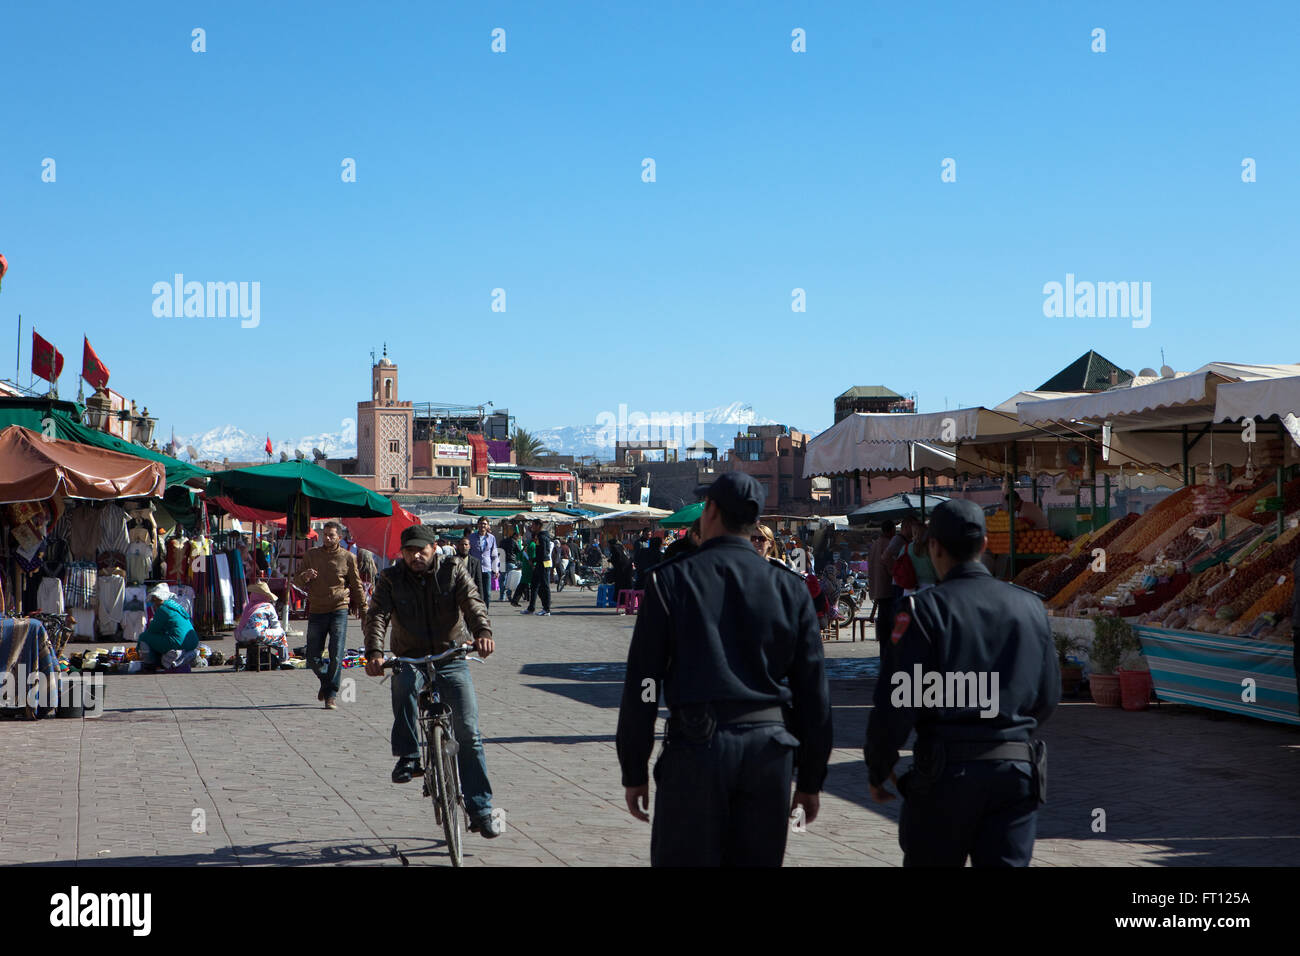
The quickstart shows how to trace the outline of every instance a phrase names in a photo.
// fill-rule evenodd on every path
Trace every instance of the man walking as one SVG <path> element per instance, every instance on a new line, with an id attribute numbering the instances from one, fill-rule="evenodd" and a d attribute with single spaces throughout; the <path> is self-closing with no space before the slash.
<path id="1" fill-rule="evenodd" d="M 480 597 L 484 602 L 485 610 L 487 606 L 487 596 L 481 589 L 480 584 L 482 580 L 482 567 L 477 556 L 473 553 L 469 534 L 464 534 L 456 543 L 456 556 L 465 563 L 470 579 L 475 583 L 475 587 L 480 593 Z"/>
<path id="2" fill-rule="evenodd" d="M 878 610 L 881 618 L 892 616 L 892 576 L 885 567 L 885 553 L 895 534 L 895 524 L 891 521 L 884 521 L 881 533 L 872 544 L 868 562 L 869 582 L 871 595 L 873 602 L 869 619 L 874 622 L 878 620 Z M 878 640 L 883 640 L 883 636 L 877 631 Z"/>
<path id="3" fill-rule="evenodd" d="M 553 565 L 552 558 L 552 539 L 539 518 L 532 521 L 532 534 L 536 550 L 533 564 L 528 608 L 520 613 L 525 614 L 535 614 L 537 599 L 540 593 L 542 601 L 542 609 L 540 616 L 551 615 L 549 577 Z"/>
<path id="4" fill-rule="evenodd" d="M 969 500 L 951 499 L 934 509 L 927 548 L 941 582 L 900 601 L 890 639 L 895 644 L 893 675 L 878 680 L 864 749 L 872 798 L 881 803 L 895 797 L 885 787 L 910 731 L 917 730 L 912 768 L 895 782 L 904 799 L 898 832 L 906 866 L 963 866 L 969 856 L 973 866 L 1028 866 L 1032 856 L 1038 806 L 1046 794 L 1046 751 L 1036 732 L 1059 704 L 1061 679 L 1046 610 L 1036 593 L 995 579 L 978 559 L 987 542 L 982 508 Z"/>
<path id="5" fill-rule="evenodd" d="M 486 607 L 490 607 L 491 576 L 497 565 L 497 544 L 495 536 L 490 533 L 490 523 L 486 517 L 479 517 L 475 534 L 469 535 L 469 550 L 477 559 L 481 572 L 479 577 L 475 579 L 478 585 L 480 594 Z"/>
<path id="6" fill-rule="evenodd" d="M 341 676 L 349 608 L 359 617 L 365 607 L 366 600 L 355 557 L 340 546 L 342 528 L 337 522 L 327 522 L 321 532 L 322 546 L 307 551 L 303 561 L 303 566 L 294 577 L 294 583 L 308 590 L 308 625 L 306 649 L 307 664 L 320 679 L 319 701 L 323 701 L 326 709 L 336 709 Z M 329 662 L 327 667 L 321 662 L 328 635 Z"/>
<path id="7" fill-rule="evenodd" d="M 365 620 L 366 674 L 376 677 L 383 675 L 383 647 L 386 630 L 392 625 L 391 651 L 398 657 L 421 657 L 446 651 L 461 641 L 467 630 L 474 635 L 475 650 L 486 659 L 495 649 L 487 610 L 464 562 L 445 558 L 436 551 L 436 536 L 422 524 L 402 531 L 402 559 L 379 574 Z M 493 839 L 505 829 L 492 815 L 492 794 L 478 721 L 477 702 L 467 660 L 456 660 L 436 666 L 437 693 L 452 708 L 459 771 L 470 831 Z M 411 664 L 396 664 L 392 681 L 392 703 L 394 722 L 391 737 L 392 752 L 398 759 L 391 776 L 394 783 L 404 783 L 425 772 L 420 765 L 416 726 L 418 698 L 424 686 L 424 674 Z"/>
<path id="8" fill-rule="evenodd" d="M 749 475 L 730 471 L 696 493 L 709 495 L 701 520 L 702 544 L 696 551 L 650 569 L 629 652 L 616 740 L 628 810 L 636 819 L 649 820 L 649 762 L 660 698 L 670 707 L 665 744 L 654 771 L 657 788 L 651 837 L 651 861 L 654 866 L 778 866 L 782 863 L 792 808 L 802 823 L 815 820 L 832 744 L 831 709 L 819 630 L 809 593 L 801 577 L 757 554 L 750 541 L 765 496 L 761 485 Z M 799 770 L 792 806 L 791 785 L 795 762 Z"/>

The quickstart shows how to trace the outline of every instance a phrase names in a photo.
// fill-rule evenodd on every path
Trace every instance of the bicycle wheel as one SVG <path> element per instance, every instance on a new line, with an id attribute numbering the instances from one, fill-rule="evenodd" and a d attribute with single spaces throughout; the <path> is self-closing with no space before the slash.
<path id="1" fill-rule="evenodd" d="M 431 746 L 437 778 L 436 800 L 447 841 L 448 850 L 453 867 L 462 866 L 461 824 L 458 806 L 460 797 L 454 747 L 450 747 L 446 729 L 441 723 L 434 722 L 431 731 Z"/>
<path id="2" fill-rule="evenodd" d="M 433 718 L 422 714 L 417 723 L 420 757 L 424 773 L 423 795 L 431 798 L 434 807 L 435 825 L 441 825 L 442 821 L 438 792 L 436 755 L 432 745 L 432 728 L 437 724 Z"/>

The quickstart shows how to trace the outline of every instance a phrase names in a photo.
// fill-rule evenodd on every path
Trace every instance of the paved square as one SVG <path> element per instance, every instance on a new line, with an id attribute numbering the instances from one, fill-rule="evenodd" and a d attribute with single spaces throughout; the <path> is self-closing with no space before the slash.
<path id="1" fill-rule="evenodd" d="M 107 713 L 97 720 L 1 721 L 0 863 L 107 865 L 278 865 L 377 864 L 448 865 L 443 843 L 418 782 L 399 786 L 391 782 L 389 687 L 355 669 L 344 673 L 355 682 L 355 698 L 329 713 L 316 700 L 317 679 L 307 671 L 236 673 L 220 668 L 187 675 L 106 676 Z M 1040 814 L 1034 865 L 1300 865 L 1300 729 L 1168 705 L 1137 713 L 1066 702 L 1044 729 L 1050 755 L 1050 799 Z M 467 866 L 647 865 L 650 830 L 626 812 L 613 741 L 624 662 L 634 620 L 595 608 L 591 592 L 564 592 L 551 618 L 523 617 L 505 605 L 492 604 L 498 651 L 484 666 L 472 664 L 496 805 L 506 812 L 507 833 L 492 842 L 466 835 Z M 836 746 L 819 819 L 789 839 L 786 865 L 900 865 L 896 804 L 871 803 L 861 754 L 876 654 L 874 642 L 827 644 L 832 674 Z M 361 646 L 359 623 L 351 620 L 348 645 Z M 1092 831 L 1096 809 L 1105 811 L 1105 832 Z M 211 645 L 229 652 L 229 638 Z"/>

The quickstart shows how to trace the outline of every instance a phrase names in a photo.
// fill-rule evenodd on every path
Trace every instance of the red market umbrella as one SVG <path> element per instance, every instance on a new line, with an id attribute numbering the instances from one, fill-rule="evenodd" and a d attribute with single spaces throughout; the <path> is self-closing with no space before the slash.
<path id="1" fill-rule="evenodd" d="M 395 559 L 399 556 L 401 548 L 401 534 L 406 528 L 423 523 L 420 518 L 394 502 L 392 516 L 380 518 L 366 518 L 344 519 L 344 524 L 353 540 L 359 548 L 363 548 L 387 559 Z"/>

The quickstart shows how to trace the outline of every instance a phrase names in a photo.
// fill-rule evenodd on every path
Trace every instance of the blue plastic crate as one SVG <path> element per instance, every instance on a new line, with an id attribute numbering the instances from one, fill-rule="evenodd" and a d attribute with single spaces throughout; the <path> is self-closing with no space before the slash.
<path id="1" fill-rule="evenodd" d="M 611 608 L 615 606 L 616 601 L 615 588 L 615 584 L 602 584 L 597 586 L 596 599 L 596 608 Z"/>

